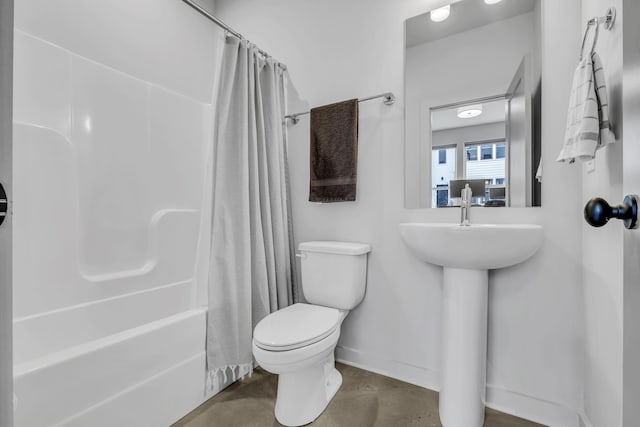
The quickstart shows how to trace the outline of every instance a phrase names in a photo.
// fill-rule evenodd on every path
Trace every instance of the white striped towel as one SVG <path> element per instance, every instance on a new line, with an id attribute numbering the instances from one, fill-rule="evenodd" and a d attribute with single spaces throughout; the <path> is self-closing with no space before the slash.
<path id="1" fill-rule="evenodd" d="M 572 164 L 576 159 L 586 161 L 594 158 L 597 150 L 610 143 L 615 142 L 615 137 L 610 127 L 608 107 L 608 99 L 602 63 L 597 53 L 593 52 L 591 55 L 581 60 L 574 74 L 564 142 L 563 147 L 556 161 L 568 161 Z"/>

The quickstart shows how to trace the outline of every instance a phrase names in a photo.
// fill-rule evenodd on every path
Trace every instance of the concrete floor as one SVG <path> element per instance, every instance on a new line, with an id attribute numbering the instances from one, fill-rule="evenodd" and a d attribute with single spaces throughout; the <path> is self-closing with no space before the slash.
<path id="1" fill-rule="evenodd" d="M 442 427 L 438 415 L 438 393 L 390 378 L 338 363 L 336 367 L 343 374 L 343 383 L 340 389 L 325 411 L 309 426 L 318 427 L 407 427 L 411 426 Z M 282 426 L 275 420 L 274 409 L 278 377 L 258 368 L 252 376 L 236 383 L 206 402 L 176 423 L 171 427 L 253 427 Z M 540 427 L 541 425 L 488 409 L 487 408 L 484 427 Z"/>

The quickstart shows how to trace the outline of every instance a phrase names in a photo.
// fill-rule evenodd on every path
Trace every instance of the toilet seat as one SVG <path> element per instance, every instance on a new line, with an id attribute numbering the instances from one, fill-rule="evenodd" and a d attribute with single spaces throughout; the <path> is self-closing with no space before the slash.
<path id="1" fill-rule="evenodd" d="M 286 351 L 307 346 L 322 340 L 333 333 L 339 327 L 342 316 L 340 310 L 332 308 L 307 304 L 297 303 L 268 315 L 257 324 L 254 330 L 254 344 L 260 348 L 270 351 Z"/>

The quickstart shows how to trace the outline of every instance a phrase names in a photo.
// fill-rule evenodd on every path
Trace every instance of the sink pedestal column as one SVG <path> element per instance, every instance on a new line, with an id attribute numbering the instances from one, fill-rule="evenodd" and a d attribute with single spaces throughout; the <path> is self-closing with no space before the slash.
<path id="1" fill-rule="evenodd" d="M 445 267 L 443 281 L 441 382 L 439 398 L 439 413 L 441 422 L 444 427 L 481 427 L 484 422 L 484 407 L 486 391 L 487 320 L 488 300 L 488 270 L 476 270 Z"/>

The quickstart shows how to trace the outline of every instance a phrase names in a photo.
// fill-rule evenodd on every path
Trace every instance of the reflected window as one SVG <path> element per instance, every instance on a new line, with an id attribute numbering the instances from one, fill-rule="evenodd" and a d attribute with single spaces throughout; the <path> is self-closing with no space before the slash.
<path id="1" fill-rule="evenodd" d="M 455 178 L 457 173 L 456 166 L 456 152 L 457 148 L 454 144 L 453 146 L 440 146 L 432 150 L 431 179 L 431 193 L 432 206 L 444 207 L 450 205 L 449 198 L 449 181 Z"/>
<path id="2" fill-rule="evenodd" d="M 470 146 L 466 148 L 467 158 L 468 161 L 473 161 L 478 160 L 478 147 L 476 146 Z"/>
<path id="3" fill-rule="evenodd" d="M 450 180 L 481 180 L 484 185 L 484 192 L 473 197 L 472 204 L 482 206 L 489 202 L 489 206 L 504 206 L 506 188 L 507 184 L 506 173 L 506 142 L 502 139 L 480 141 L 441 145 L 432 148 L 431 155 L 431 207 L 460 206 L 459 196 L 454 189 L 453 193 L 450 186 Z M 499 203 L 495 202 L 496 198 L 503 201 Z M 458 165 L 461 156 L 464 160 Z M 449 143 L 450 139 L 442 142 Z"/>
<path id="4" fill-rule="evenodd" d="M 471 143 L 466 145 L 465 148 L 469 159 L 469 153 L 479 155 L 478 161 L 467 161 L 465 165 L 465 173 L 464 177 L 467 179 L 480 179 L 484 180 L 486 190 L 484 197 L 487 201 L 491 199 L 489 189 L 499 186 L 505 186 L 506 168 L 505 156 L 499 157 L 498 154 L 500 151 L 499 147 L 502 146 L 502 153 L 504 153 L 505 142 L 501 140 L 497 142 Z"/>
<path id="5" fill-rule="evenodd" d="M 439 156 L 439 164 L 446 164 L 447 162 L 447 154 L 446 150 L 442 149 L 440 149 L 438 154 Z"/>
<path id="6" fill-rule="evenodd" d="M 489 145 L 482 145 L 481 148 L 481 159 L 484 160 L 488 160 L 493 159 L 493 144 Z"/>

